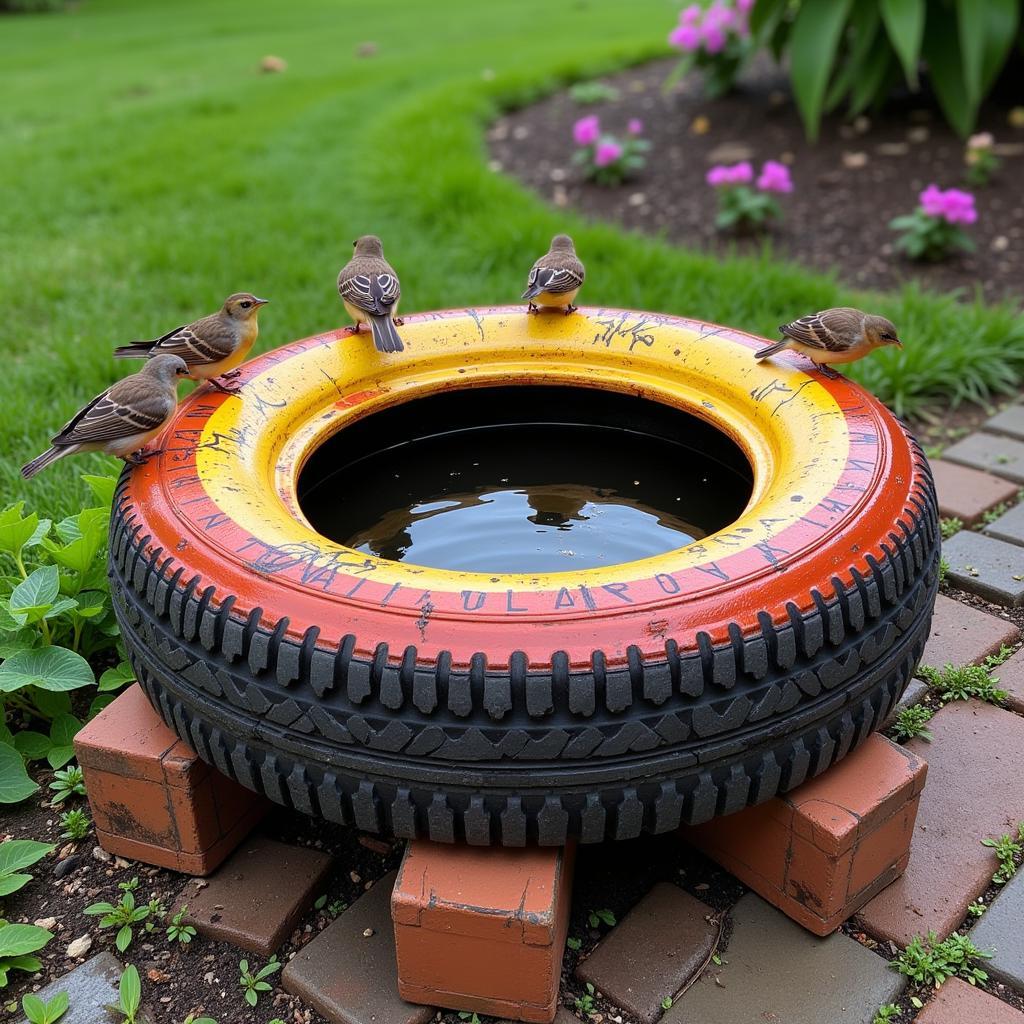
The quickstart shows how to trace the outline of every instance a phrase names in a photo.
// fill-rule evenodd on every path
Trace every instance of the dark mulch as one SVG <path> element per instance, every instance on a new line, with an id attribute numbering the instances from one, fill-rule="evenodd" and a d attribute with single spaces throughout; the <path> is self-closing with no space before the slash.
<path id="1" fill-rule="evenodd" d="M 761 241 L 723 236 L 714 229 L 715 199 L 703 176 L 714 163 L 774 159 L 790 162 L 796 191 L 783 199 L 786 222 L 769 234 L 775 251 L 817 271 L 834 270 L 851 285 L 888 290 L 912 278 L 934 291 L 980 287 L 986 297 L 1020 299 L 1024 252 L 1024 130 L 1010 127 L 1006 115 L 1014 100 L 992 103 L 978 128 L 992 132 L 1003 151 L 1003 166 L 989 187 L 975 190 L 980 220 L 970 230 L 978 251 L 935 265 L 912 264 L 894 252 L 889 220 L 914 208 L 919 191 L 931 182 L 964 188 L 963 145 L 927 100 L 915 96 L 894 103 L 881 115 L 859 120 L 855 128 L 834 117 L 824 122 L 819 143 L 809 147 L 783 75 L 767 60 L 751 67 L 737 93 L 714 101 L 702 98 L 697 78 L 690 76 L 668 97 L 661 86 L 673 62 L 661 61 L 605 79 L 621 90 L 619 100 L 581 107 L 564 92 L 501 118 L 488 132 L 494 167 L 511 174 L 555 204 L 691 246 L 723 252 L 733 245 L 741 252 L 760 250 Z M 632 181 L 613 189 L 586 183 L 572 163 L 572 125 L 578 117 L 598 113 L 604 126 L 621 135 L 630 116 L 643 118 L 652 147 L 647 167 Z M 696 119 L 706 117 L 710 128 L 703 135 L 693 131 Z"/>

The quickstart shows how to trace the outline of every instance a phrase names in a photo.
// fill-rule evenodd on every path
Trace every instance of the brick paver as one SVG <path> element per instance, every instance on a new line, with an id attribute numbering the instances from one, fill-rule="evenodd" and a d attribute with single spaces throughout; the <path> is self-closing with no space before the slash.
<path id="1" fill-rule="evenodd" d="M 1024 648 L 1022 648 L 1002 665 L 993 670 L 993 674 L 999 679 L 999 687 L 1009 693 L 1006 706 L 1020 714 L 1024 714 Z"/>
<path id="2" fill-rule="evenodd" d="M 1002 645 L 1015 643 L 1020 631 L 1010 622 L 940 594 L 937 598 L 930 633 L 922 659 L 922 664 L 940 668 L 947 664 L 978 664 L 988 656 L 999 651 Z"/>
<path id="3" fill-rule="evenodd" d="M 268 956 L 277 951 L 324 886 L 332 858 L 322 851 L 283 844 L 263 837 L 255 837 L 248 841 L 210 877 L 208 885 L 198 890 L 194 883 L 186 884 L 176 906 L 188 905 L 185 921 L 195 926 L 199 933 L 215 940 L 227 941 L 245 950 Z"/>
<path id="4" fill-rule="evenodd" d="M 984 424 L 984 428 L 989 431 L 1009 435 L 1024 441 L 1024 404 L 1019 403 L 1009 406 Z"/>
<path id="5" fill-rule="evenodd" d="M 1008 437 L 992 434 L 976 433 L 954 444 L 944 452 L 944 458 L 950 461 L 993 473 L 1020 484 L 1024 483 L 1024 442 Z"/>
<path id="6" fill-rule="evenodd" d="M 434 1015 L 432 1008 L 405 1003 L 398 995 L 394 937 L 390 913 L 390 898 L 396 872 L 391 872 L 379 881 L 330 925 L 296 954 L 282 972 L 282 984 L 286 991 L 303 999 L 333 1024 L 426 1024 Z"/>
<path id="7" fill-rule="evenodd" d="M 98 1022 L 120 1020 L 122 1015 L 113 1015 L 107 1008 L 118 1003 L 118 986 L 122 970 L 121 963 L 109 952 L 103 952 L 40 990 L 37 994 L 46 1003 L 62 991 L 67 991 L 69 998 L 69 1009 L 60 1019 L 60 1024 L 94 1024 Z M 136 1018 L 136 1024 L 152 1024 L 153 1018 L 145 1011 L 145 999 L 143 1010 Z M 24 1015 L 13 1019 L 20 1024 L 27 1024 Z"/>
<path id="8" fill-rule="evenodd" d="M 951 978 L 944 983 L 914 1020 L 915 1024 L 1024 1024 L 1024 1014 L 1006 1003 L 958 978 Z"/>
<path id="9" fill-rule="evenodd" d="M 1024 545 L 1024 502 L 1015 506 L 983 528 L 984 533 L 997 539 L 1018 545 Z"/>
<path id="10" fill-rule="evenodd" d="M 986 511 L 1002 502 L 1013 500 L 1018 490 L 1018 485 L 990 473 L 977 470 L 939 459 L 930 461 L 938 496 L 940 516 L 960 518 L 967 526 L 974 525 Z"/>
<path id="11" fill-rule="evenodd" d="M 673 996 L 703 964 L 712 951 L 719 929 L 710 921 L 711 909 L 673 884 L 663 882 L 656 885 L 602 941 L 593 954 L 578 966 L 576 973 L 580 980 L 591 983 L 614 1004 L 641 1020 L 652 1024 L 662 1014 L 662 999 Z"/>
<path id="12" fill-rule="evenodd" d="M 905 745 L 928 760 L 928 781 L 922 795 L 913 839 L 909 865 L 903 875 L 869 902 L 856 916 L 861 925 L 872 936 L 906 945 L 913 936 L 933 930 L 943 939 L 963 920 L 968 905 L 986 889 L 996 865 L 991 850 L 981 845 L 980 839 L 1006 832 L 1024 817 L 1024 774 L 1020 770 L 1020 752 L 1024 747 L 1024 718 L 987 704 L 974 701 L 949 703 L 935 715 L 928 727 L 935 739 L 931 743 L 916 738 Z"/>
<path id="13" fill-rule="evenodd" d="M 1015 607 L 1024 603 L 1024 548 L 973 531 L 962 531 L 942 544 L 942 553 L 949 565 L 948 580 L 955 586 L 993 602 L 1008 607 Z"/>
<path id="14" fill-rule="evenodd" d="M 996 897 L 972 930 L 972 938 L 980 949 L 995 949 L 995 956 L 983 965 L 990 974 L 1019 991 L 1024 993 L 1024 872 L 1014 877 Z"/>
<path id="15" fill-rule="evenodd" d="M 664 1024 L 759 1024 L 764 1021 L 791 1024 L 870 1024 L 879 1005 L 894 1000 L 904 987 L 905 979 L 889 968 L 885 960 L 839 931 L 825 939 L 814 937 L 752 893 L 744 896 L 732 910 L 732 934 L 721 966 L 710 965 L 695 984 L 664 1014 Z"/>

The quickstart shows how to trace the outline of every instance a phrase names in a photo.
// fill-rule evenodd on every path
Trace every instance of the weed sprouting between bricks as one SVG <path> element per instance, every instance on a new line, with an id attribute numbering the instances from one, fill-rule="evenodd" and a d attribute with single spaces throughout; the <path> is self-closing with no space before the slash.
<path id="1" fill-rule="evenodd" d="M 86 812 L 80 809 L 76 809 L 62 813 L 59 821 L 63 827 L 61 834 L 62 838 L 73 841 L 80 841 L 88 835 L 90 827 L 90 820 Z"/>
<path id="2" fill-rule="evenodd" d="M 1024 822 L 1019 822 L 1017 826 L 1017 834 L 1016 838 L 1008 834 L 1004 834 L 997 838 L 986 838 L 981 840 L 981 844 L 992 849 L 995 853 L 999 866 L 992 878 L 993 884 L 1002 886 L 1015 875 L 1024 855 Z"/>
<path id="3" fill-rule="evenodd" d="M 925 705 L 918 704 L 901 710 L 896 716 L 891 727 L 891 732 L 894 738 L 901 742 L 916 737 L 920 737 L 928 741 L 932 740 L 932 735 L 926 727 L 927 723 L 932 719 L 934 712 Z"/>
<path id="4" fill-rule="evenodd" d="M 920 985 L 938 988 L 950 977 L 958 977 L 973 985 L 986 982 L 988 974 L 974 963 L 979 959 L 988 959 L 994 955 L 991 951 L 978 949 L 969 937 L 955 933 L 940 942 L 932 930 L 926 937 L 915 936 L 897 958 L 890 963 L 890 967 Z"/>
<path id="5" fill-rule="evenodd" d="M 990 661 L 982 665 L 968 665 L 954 666 L 948 663 L 940 670 L 930 666 L 921 666 L 918 670 L 918 675 L 927 682 L 930 687 L 937 691 L 942 701 L 977 699 L 995 704 L 1001 704 L 1008 696 L 1007 692 L 997 687 L 998 679 L 989 674 Z"/>
<path id="6" fill-rule="evenodd" d="M 60 991 L 49 1002 L 34 994 L 26 994 L 22 999 L 22 1008 L 29 1024 L 55 1024 L 67 1011 L 69 1007 L 69 997 L 67 991 Z"/>
<path id="7" fill-rule="evenodd" d="M 184 905 L 172 918 L 170 924 L 167 928 L 167 936 L 170 942 L 178 942 L 181 946 L 190 943 L 196 934 L 196 929 L 192 926 L 184 923 L 184 917 L 187 911 L 187 905 Z"/>
<path id="8" fill-rule="evenodd" d="M 246 959 L 242 959 L 239 964 L 240 979 L 239 984 L 243 991 L 245 1001 L 252 1007 L 256 1006 L 261 992 L 267 992 L 272 990 L 272 986 L 265 979 L 281 969 L 282 965 L 274 954 L 267 964 L 256 973 L 252 972 Z"/>
<path id="9" fill-rule="evenodd" d="M 119 884 L 122 894 L 120 901 L 116 904 L 105 902 L 97 902 L 85 908 L 84 913 L 90 916 L 102 916 L 99 923 L 101 928 L 119 927 L 115 942 L 116 948 L 122 953 L 130 946 L 133 939 L 133 926 L 147 920 L 153 912 L 153 904 L 137 907 L 134 893 L 138 886 L 138 877 Z"/>
<path id="10" fill-rule="evenodd" d="M 888 1003 L 879 1007 L 879 1008 L 872 1020 L 872 1024 L 890 1024 L 888 1023 L 894 1021 L 900 1016 L 901 1011 L 898 1005 L 892 1003 Z"/>
<path id="11" fill-rule="evenodd" d="M 609 927 L 614 927 L 616 923 L 616 918 L 613 912 L 609 909 L 589 910 L 588 917 L 588 923 L 591 928 L 596 928 L 602 923 Z"/>
<path id="12" fill-rule="evenodd" d="M 129 965 L 122 973 L 119 984 L 119 1004 L 114 1008 L 124 1015 L 124 1024 L 135 1024 L 137 1016 L 141 1003 L 141 980 L 137 968 L 133 965 Z"/>
<path id="13" fill-rule="evenodd" d="M 86 796 L 86 791 L 84 781 L 84 773 L 78 765 L 70 765 L 65 769 L 54 772 L 54 779 L 49 788 L 57 794 L 50 800 L 54 804 L 58 804 L 73 796 Z"/>

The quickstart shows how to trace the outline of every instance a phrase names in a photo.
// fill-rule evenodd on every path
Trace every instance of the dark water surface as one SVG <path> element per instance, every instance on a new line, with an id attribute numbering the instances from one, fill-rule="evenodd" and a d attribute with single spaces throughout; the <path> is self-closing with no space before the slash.
<path id="1" fill-rule="evenodd" d="M 555 422 L 537 422 L 540 409 L 524 407 L 519 389 L 486 389 L 502 394 L 515 390 L 518 416 L 479 395 L 460 409 L 445 408 L 434 429 L 420 417 L 406 416 L 407 439 L 393 422 L 374 431 L 376 416 L 366 419 L 345 445 L 346 429 L 329 442 L 334 458 L 322 450 L 302 473 L 299 491 L 303 511 L 319 533 L 367 554 L 436 568 L 493 573 L 533 573 L 592 568 L 642 558 L 675 549 L 726 526 L 742 512 L 751 492 L 749 470 L 733 443 L 702 422 L 665 406 L 652 416 L 651 403 L 624 396 L 611 397 L 644 405 L 646 416 L 630 416 L 625 408 L 613 416 L 586 415 L 589 420 L 614 419 L 618 422 L 578 422 L 597 393 L 533 387 L 544 394 L 545 415 Z M 571 392 L 573 402 L 551 402 L 555 391 Z"/>

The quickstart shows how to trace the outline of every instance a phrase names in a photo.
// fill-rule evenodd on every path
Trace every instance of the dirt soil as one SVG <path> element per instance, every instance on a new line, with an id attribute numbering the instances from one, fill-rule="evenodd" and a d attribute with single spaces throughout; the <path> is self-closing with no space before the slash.
<path id="1" fill-rule="evenodd" d="M 553 203 L 687 246 L 723 253 L 760 251 L 762 240 L 720 234 L 714 227 L 715 198 L 703 177 L 713 164 L 774 159 L 790 163 L 795 191 L 782 198 L 785 221 L 766 236 L 776 253 L 820 272 L 836 271 L 839 278 L 857 287 L 890 290 L 911 279 L 938 292 L 979 288 L 987 299 L 1005 298 L 1019 304 L 1024 263 L 1024 128 L 1010 127 L 1007 114 L 1021 96 L 991 103 L 977 130 L 992 131 L 1003 166 L 986 188 L 971 188 L 964 181 L 963 144 L 926 99 L 911 96 L 893 103 L 881 115 L 861 118 L 852 126 L 836 116 L 825 120 L 818 144 L 809 147 L 784 75 L 768 60 L 750 66 L 738 92 L 716 100 L 703 99 L 697 77 L 689 76 L 668 96 L 661 87 L 674 62 L 659 61 L 603 80 L 621 90 L 618 100 L 582 106 L 562 92 L 499 119 L 488 132 L 493 168 L 512 175 Z M 894 251 L 890 220 L 915 208 L 918 193 L 932 181 L 943 187 L 966 188 L 977 196 L 978 222 L 968 230 L 978 249 L 938 264 L 913 264 Z M 572 123 L 588 114 L 598 114 L 603 128 L 622 136 L 629 118 L 640 117 L 652 146 L 646 168 L 624 186 L 608 188 L 585 182 L 573 163 Z"/>

